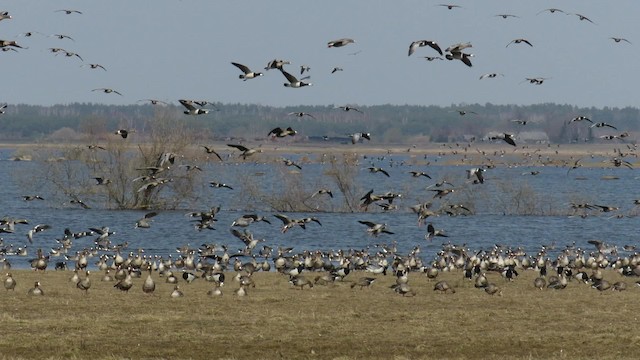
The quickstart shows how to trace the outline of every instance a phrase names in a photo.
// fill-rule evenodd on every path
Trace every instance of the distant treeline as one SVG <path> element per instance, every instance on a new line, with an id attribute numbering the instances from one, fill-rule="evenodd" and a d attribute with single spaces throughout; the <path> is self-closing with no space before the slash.
<path id="1" fill-rule="evenodd" d="M 639 125 L 639 108 L 584 108 L 550 103 L 531 105 L 458 104 L 447 107 L 435 106 L 397 105 L 356 106 L 361 112 L 345 111 L 335 106 L 310 106 L 280 107 L 240 104 L 213 104 L 217 110 L 205 115 L 191 116 L 183 114 L 184 108 L 180 105 L 153 105 L 149 104 L 120 106 L 86 103 L 74 103 L 69 105 L 40 106 L 19 104 L 15 105 L 9 104 L 4 114 L 0 114 L 0 140 L 9 141 L 81 140 L 83 136 L 102 137 L 113 133 L 118 128 L 135 129 L 138 136 L 144 136 L 153 125 L 154 120 L 159 118 L 181 120 L 203 138 L 216 139 L 240 138 L 249 140 L 266 138 L 270 130 L 276 127 L 291 127 L 299 132 L 294 141 L 304 141 L 309 139 L 338 138 L 354 132 L 369 132 L 379 143 L 406 143 L 463 141 L 472 138 L 481 139 L 493 132 L 508 132 L 524 138 L 545 138 L 554 143 L 593 141 L 608 141 L 599 136 L 629 133 L 625 141 L 634 141 Z M 604 122 L 617 128 L 606 127 L 596 128 L 586 121 L 568 123 L 577 116 L 586 116 L 595 123 Z M 298 117 L 289 113 L 303 112 L 313 115 Z M 519 122 L 511 120 L 522 120 L 527 123 Z"/>

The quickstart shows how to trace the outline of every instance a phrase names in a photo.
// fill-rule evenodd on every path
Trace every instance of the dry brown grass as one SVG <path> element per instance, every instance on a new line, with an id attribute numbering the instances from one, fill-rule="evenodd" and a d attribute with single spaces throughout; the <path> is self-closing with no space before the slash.
<path id="1" fill-rule="evenodd" d="M 490 280 L 503 288 L 503 296 L 490 296 L 462 279 L 461 273 L 443 273 L 438 278 L 448 280 L 458 291 L 454 294 L 437 294 L 423 274 L 411 273 L 409 283 L 418 294 L 414 297 L 402 297 L 388 288 L 396 280 L 391 276 L 382 277 L 369 289 L 352 289 L 345 283 L 302 290 L 293 289 L 284 276 L 274 273 L 255 273 L 256 288 L 250 288 L 248 297 L 240 298 L 232 294 L 239 285 L 228 278 L 223 297 L 212 298 L 205 294 L 213 285 L 200 279 L 191 284 L 180 283 L 185 296 L 178 299 L 169 298 L 173 287 L 154 274 L 157 285 L 155 293 L 149 296 L 141 291 L 142 279 L 135 279 L 130 293 L 121 293 L 110 283 L 100 282 L 101 274 L 92 274 L 92 287 L 86 296 L 68 281 L 71 272 L 48 272 L 44 274 L 26 271 L 12 271 L 18 283 L 15 292 L 1 290 L 0 298 L 1 358 L 89 358 L 93 359 L 146 358 L 241 359 L 420 359 L 443 358 L 455 359 L 478 358 L 499 359 L 580 358 L 636 358 L 640 339 L 635 327 L 638 322 L 638 298 L 640 289 L 634 286 L 625 292 L 601 294 L 588 286 L 574 281 L 563 291 L 533 289 L 532 280 L 536 275 L 533 271 L 524 272 L 515 282 L 507 283 L 497 274 L 489 274 Z M 44 297 L 32 298 L 25 294 L 37 279 L 46 293 Z M 605 278 L 618 282 L 619 274 L 605 272 Z M 355 280 L 365 273 L 352 273 L 344 281 Z"/>

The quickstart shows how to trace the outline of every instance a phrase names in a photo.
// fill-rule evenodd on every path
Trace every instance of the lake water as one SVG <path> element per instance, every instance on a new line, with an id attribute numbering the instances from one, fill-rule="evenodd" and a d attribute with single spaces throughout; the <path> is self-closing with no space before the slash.
<path id="1" fill-rule="evenodd" d="M 292 168 L 260 163 L 207 163 L 202 165 L 207 183 L 213 180 L 230 184 L 234 189 L 202 187 L 195 190 L 203 193 L 199 201 L 180 210 L 160 211 L 148 229 L 134 228 L 134 223 L 146 212 L 107 210 L 92 199 L 83 199 L 93 207 L 86 210 L 46 197 L 46 188 L 40 192 L 47 200 L 22 201 L 22 196 L 34 193 L 35 181 L 27 174 L 43 164 L 35 161 L 10 161 L 13 149 L 0 150 L 1 216 L 28 219 L 29 225 L 18 224 L 13 234 L 2 234 L 4 249 L 27 247 L 28 257 L 5 256 L 15 268 L 27 268 L 38 247 L 47 252 L 58 245 L 54 239 L 61 238 L 66 227 L 75 232 L 106 226 L 117 233 L 111 236 L 112 244 L 128 242 L 127 252 L 143 247 L 147 255 L 176 256 L 176 248 L 187 245 L 196 248 L 205 243 L 227 244 L 231 253 L 244 245 L 229 232 L 232 221 L 245 213 L 257 213 L 267 217 L 272 224 L 261 222 L 248 227 L 255 237 L 267 239 L 259 245 L 293 247 L 295 252 L 314 250 L 364 249 L 375 244 L 397 242 L 398 251 L 403 255 L 418 245 L 424 261 L 432 260 L 444 242 L 464 244 L 471 250 L 490 249 L 495 243 L 521 248 L 533 255 L 544 245 L 556 244 L 558 250 L 572 243 L 589 250 L 594 248 L 586 241 L 597 239 L 618 246 L 638 244 L 638 208 L 632 200 L 640 198 L 638 171 L 624 167 L 582 167 L 567 173 L 567 167 L 524 167 L 498 166 L 485 172 L 485 184 L 469 184 L 465 171 L 473 167 L 464 165 L 452 166 L 436 164 L 446 162 L 446 157 L 430 157 L 431 165 L 410 165 L 416 161 L 406 155 L 360 157 L 355 179 L 359 198 L 372 188 L 376 194 L 392 191 L 404 195 L 393 202 L 397 210 L 384 212 L 374 205 L 366 212 L 334 212 L 344 208 L 343 199 L 332 179 L 326 174 L 330 167 L 327 163 L 303 163 L 299 173 L 287 173 Z M 322 225 L 308 223 L 305 230 L 297 226 L 284 233 L 280 232 L 281 224 L 268 204 L 258 201 L 248 203 L 244 187 L 248 180 L 266 193 L 283 192 L 282 176 L 300 177 L 309 192 L 322 185 L 332 190 L 335 196 L 332 200 L 325 195 L 312 204 L 322 207 L 320 212 L 285 213 L 292 218 L 317 217 Z M 440 205 L 461 203 L 472 208 L 474 214 L 455 216 L 443 215 L 429 218 L 436 228 L 445 230 L 449 237 L 439 237 L 431 241 L 425 240 L 426 226 L 418 227 L 416 216 L 407 207 L 427 200 L 432 201 L 436 210 Z M 204 210 L 217 205 L 222 207 L 214 230 L 196 231 L 186 212 Z M 608 212 L 589 211 L 589 217 L 572 216 L 571 201 L 619 207 L 618 211 Z M 440 199 L 433 199 L 436 180 L 448 179 L 459 191 Z M 359 220 L 386 223 L 393 234 L 383 234 L 377 237 L 370 236 Z M 28 243 L 26 232 L 36 224 L 49 224 L 52 228 L 35 235 L 32 244 Z M 94 237 L 75 239 L 69 254 L 92 246 Z M 434 179 L 414 178 L 407 173 L 412 170 L 427 172 Z M 389 171 L 390 176 L 368 172 L 372 163 Z M 541 171 L 537 176 L 523 174 L 534 170 Z M 51 261 L 62 261 L 62 257 L 53 257 Z M 300 156 L 291 155 L 290 159 L 299 160 Z M 589 161 L 597 162 L 607 160 L 595 158 Z"/>

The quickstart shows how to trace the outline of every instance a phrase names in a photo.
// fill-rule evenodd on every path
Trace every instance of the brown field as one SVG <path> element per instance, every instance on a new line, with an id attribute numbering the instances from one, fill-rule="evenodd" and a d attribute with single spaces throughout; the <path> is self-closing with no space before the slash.
<path id="1" fill-rule="evenodd" d="M 395 282 L 394 276 L 380 276 L 370 289 L 350 289 L 349 282 L 369 274 L 356 272 L 348 275 L 343 283 L 300 290 L 292 288 L 287 277 L 273 272 L 254 274 L 257 287 L 249 288 L 247 297 L 234 296 L 233 291 L 239 287 L 228 272 L 223 297 L 210 297 L 205 294 L 214 286 L 199 278 L 192 284 L 179 281 L 185 297 L 174 299 L 169 296 L 174 287 L 154 273 L 157 286 L 154 294 L 144 294 L 141 289 L 142 279 L 134 279 L 134 286 L 129 293 L 122 293 L 110 283 L 101 282 L 102 273 L 91 274 L 92 286 L 86 296 L 69 281 L 71 271 L 38 273 L 27 270 L 14 270 L 13 275 L 17 282 L 15 291 L 0 290 L 0 359 L 73 358 L 87 359 L 154 358 L 230 359 L 579 359 L 593 358 L 604 359 L 639 358 L 640 334 L 636 328 L 640 314 L 640 289 L 634 283 L 636 279 L 622 279 L 617 273 L 606 271 L 604 277 L 611 282 L 625 280 L 630 285 L 627 291 L 602 293 L 574 280 L 564 290 L 534 289 L 532 283 L 537 274 L 533 271 L 525 271 L 513 282 L 507 283 L 496 273 L 488 274 L 489 279 L 503 289 L 503 296 L 491 296 L 464 280 L 460 272 L 441 273 L 438 280 L 448 280 L 458 291 L 454 294 L 440 294 L 433 291 L 433 284 L 422 273 L 411 273 L 409 284 L 417 293 L 412 297 L 401 297 L 388 287 Z M 37 279 L 41 282 L 45 297 L 28 297 L 27 291 Z M 309 279 L 317 274 L 307 273 Z"/>

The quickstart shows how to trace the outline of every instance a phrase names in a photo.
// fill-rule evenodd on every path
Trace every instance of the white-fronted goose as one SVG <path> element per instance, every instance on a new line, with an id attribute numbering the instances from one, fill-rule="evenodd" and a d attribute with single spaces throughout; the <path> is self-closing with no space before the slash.
<path id="1" fill-rule="evenodd" d="M 360 286 L 361 291 L 364 287 L 370 288 L 369 287 L 375 282 L 376 278 L 368 277 L 362 277 L 357 280 L 358 281 L 353 282 L 350 286 L 352 289 L 356 286 Z"/>
<path id="2" fill-rule="evenodd" d="M 456 292 L 454 288 L 453 288 L 445 281 L 438 281 L 434 286 L 434 291 L 438 291 L 442 293 L 446 293 L 449 292 L 454 293 Z"/>
<path id="3" fill-rule="evenodd" d="M 493 283 L 488 283 L 486 287 L 484 289 L 486 293 L 490 295 L 494 295 L 497 293 L 498 295 L 502 295 L 502 292 L 500 288 Z"/>
<path id="4" fill-rule="evenodd" d="M 302 275 L 297 275 L 295 276 L 291 276 L 289 280 L 289 284 L 290 283 L 295 287 L 299 287 L 301 291 L 302 289 L 303 291 L 304 286 L 308 286 L 309 288 L 313 288 L 313 283 L 307 279 L 307 278 Z"/>

